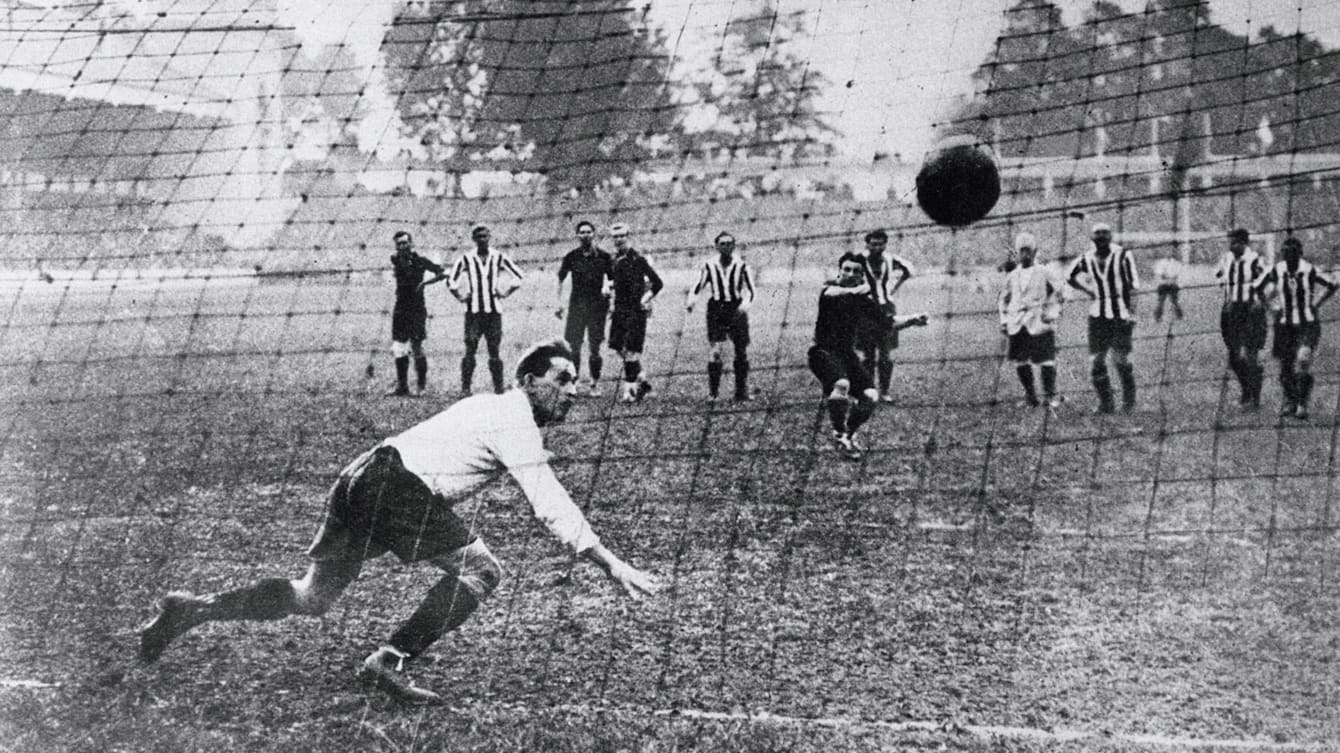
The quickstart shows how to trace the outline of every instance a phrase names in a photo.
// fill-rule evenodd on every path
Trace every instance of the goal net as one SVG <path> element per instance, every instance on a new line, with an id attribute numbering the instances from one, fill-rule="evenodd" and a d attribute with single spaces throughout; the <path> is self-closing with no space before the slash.
<path id="1" fill-rule="evenodd" d="M 1318 298 L 1334 279 L 1340 208 L 1340 4 L 1198 0 L 912 2 L 908 0 L 385 0 L 329 4 L 305 0 L 4 0 L 0 17 L 0 427 L 0 726 L 19 749 L 591 749 L 874 749 L 918 741 L 977 751 L 993 744 L 1319 749 L 1340 735 L 1332 657 L 1338 623 L 1336 485 L 1340 390 L 1334 301 L 1314 309 L 1321 331 L 1315 349 L 1280 351 L 1272 334 L 1250 357 L 1265 370 L 1260 408 L 1244 403 L 1221 325 L 1229 231 L 1244 228 L 1266 267 L 1280 261 L 1285 238 L 1300 240 Z M 488 344 L 466 336 L 466 308 L 442 284 L 426 287 L 423 394 L 387 395 L 402 376 L 415 394 L 416 368 L 392 342 L 394 233 L 410 232 L 415 251 L 446 269 L 477 250 L 470 229 L 482 223 L 525 278 L 501 306 L 504 376 L 528 344 L 564 335 L 573 281 L 557 275 L 585 220 L 610 254 L 616 222 L 665 284 L 652 303 L 640 364 L 651 393 L 623 403 L 624 354 L 586 340 L 576 363 L 584 384 L 599 367 L 603 377 L 545 437 L 557 474 L 609 549 L 660 579 L 661 593 L 636 602 L 549 538 L 506 476 L 456 507 L 504 564 L 508 577 L 491 599 L 406 671 L 450 699 L 447 708 L 406 712 L 353 682 L 357 663 L 411 613 L 439 573 L 382 557 L 323 616 L 206 625 L 177 640 L 157 664 L 136 664 L 137 630 L 168 590 L 210 593 L 300 573 L 337 473 L 362 452 L 474 393 L 491 391 Z M 891 295 L 900 315 L 927 314 L 861 368 L 883 399 L 857 435 L 859 458 L 835 444 L 824 392 L 808 363 L 822 286 L 875 229 L 909 276 Z M 1031 234 L 1064 299 L 1056 325 L 1055 392 L 1031 407 L 1002 330 L 998 299 L 1019 233 Z M 1103 361 L 1119 410 L 1098 414 L 1086 295 L 1067 283 L 1096 223 L 1106 223 L 1137 268 L 1130 380 L 1111 357 Z M 1001 196 L 984 220 L 957 229 L 934 224 L 917 205 L 916 176 L 935 142 L 972 136 L 999 169 Z M 723 231 L 752 272 L 747 340 L 709 344 L 706 288 L 687 306 Z M 1304 372 L 1312 381 L 1304 419 L 1285 383 Z M 1284 302 L 1264 286 L 1272 322 Z"/>

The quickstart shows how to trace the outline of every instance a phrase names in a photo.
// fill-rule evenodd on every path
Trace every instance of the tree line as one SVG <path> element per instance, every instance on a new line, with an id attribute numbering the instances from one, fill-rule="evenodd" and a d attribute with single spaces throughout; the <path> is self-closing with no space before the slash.
<path id="1" fill-rule="evenodd" d="M 1142 9 L 1130 13 L 1116 3 L 1099 0 L 1088 7 L 1079 24 L 1067 27 L 1057 6 L 1047 0 L 1021 0 L 1007 11 L 1005 25 L 991 54 L 973 73 L 975 89 L 945 126 L 947 132 L 970 133 L 997 145 L 1002 154 L 1022 156 L 1085 156 L 1097 154 L 1158 152 L 1175 166 L 1189 166 L 1211 155 L 1243 155 L 1304 152 L 1333 152 L 1340 148 L 1340 106 L 1334 95 L 1340 83 L 1340 60 L 1314 37 L 1262 27 L 1254 39 L 1228 31 L 1215 24 L 1205 0 L 1149 0 Z"/>

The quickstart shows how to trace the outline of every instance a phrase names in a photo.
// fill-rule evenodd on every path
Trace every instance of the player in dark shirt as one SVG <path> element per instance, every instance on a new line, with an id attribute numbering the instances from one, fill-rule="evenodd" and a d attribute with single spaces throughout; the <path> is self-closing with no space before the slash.
<path id="1" fill-rule="evenodd" d="M 609 282 L 611 278 L 613 260 L 609 254 L 594 244 L 595 227 L 591 222 L 584 220 L 575 225 L 579 246 L 566 254 L 563 258 L 558 271 L 558 305 L 556 317 L 564 318 L 564 282 L 570 274 L 572 279 L 570 295 L 567 299 L 566 321 L 564 337 L 574 354 L 574 363 L 580 368 L 583 337 L 590 343 L 589 362 L 590 385 L 585 394 L 599 396 L 599 382 L 603 363 L 600 350 L 603 343 L 610 296 Z"/>
<path id="2" fill-rule="evenodd" d="M 846 253 L 839 260 L 839 277 L 825 284 L 820 295 L 813 345 L 808 352 L 808 365 L 821 383 L 832 427 L 835 446 L 848 459 L 860 459 L 862 452 L 854 434 L 873 415 L 879 396 L 871 375 L 864 367 L 857 349 L 858 334 L 874 326 L 892 330 L 927 324 L 927 316 L 892 317 L 873 299 L 867 279 L 865 258 L 855 253 Z"/>
<path id="3" fill-rule="evenodd" d="M 617 223 L 611 226 L 610 231 L 616 250 L 611 273 L 613 300 L 609 338 L 610 347 L 619 352 L 624 364 L 624 376 L 618 399 L 624 402 L 639 402 L 651 389 L 651 385 L 642 374 L 641 356 L 644 346 L 647 322 L 652 309 L 652 302 L 663 287 L 663 282 L 645 257 L 638 253 L 628 242 L 629 229 L 624 223 Z"/>
<path id="4" fill-rule="evenodd" d="M 422 346 L 426 336 L 427 313 L 423 288 L 445 279 L 444 268 L 413 251 L 413 240 L 409 232 L 399 231 L 392 236 L 396 251 L 390 258 L 396 285 L 395 301 L 392 314 L 392 352 L 398 381 L 389 395 L 400 396 L 411 396 L 408 380 L 410 355 L 414 358 L 418 392 L 422 393 L 427 385 L 428 361 Z M 426 272 L 432 272 L 434 276 L 425 282 Z"/>

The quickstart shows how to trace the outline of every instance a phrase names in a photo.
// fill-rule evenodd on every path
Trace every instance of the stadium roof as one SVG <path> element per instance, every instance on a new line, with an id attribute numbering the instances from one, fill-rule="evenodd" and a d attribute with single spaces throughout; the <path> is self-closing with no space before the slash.
<path id="1" fill-rule="evenodd" d="M 267 54 L 292 38 L 276 25 L 275 0 L 148 0 L 133 4 L 10 0 L 0 21 L 0 87 L 20 92 L 26 91 L 234 121 L 255 120 L 255 86 L 244 86 L 247 78 L 277 78 L 281 72 L 280 56 Z"/>

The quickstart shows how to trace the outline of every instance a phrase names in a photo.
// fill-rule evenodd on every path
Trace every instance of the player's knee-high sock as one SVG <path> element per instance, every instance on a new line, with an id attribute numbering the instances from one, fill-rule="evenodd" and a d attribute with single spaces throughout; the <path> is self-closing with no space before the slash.
<path id="1" fill-rule="evenodd" d="M 468 354 L 462 358 L 460 365 L 461 375 L 461 387 L 462 391 L 467 393 L 471 391 L 473 374 L 476 366 L 476 360 L 474 356 Z"/>
<path id="2" fill-rule="evenodd" d="M 624 361 L 624 380 L 629 383 L 636 382 L 641 373 L 641 365 L 640 361 Z"/>
<path id="3" fill-rule="evenodd" d="M 738 400 L 746 399 L 749 397 L 748 380 L 750 365 L 747 360 L 737 358 L 733 363 L 733 374 L 735 386 L 734 398 Z"/>
<path id="4" fill-rule="evenodd" d="M 1035 386 L 1033 369 L 1030 364 L 1020 364 L 1016 366 L 1016 374 L 1022 386 L 1027 400 L 1030 405 L 1036 405 L 1038 401 Z"/>
<path id="5" fill-rule="evenodd" d="M 858 399 L 851 407 L 847 420 L 847 428 L 848 432 L 853 434 L 866 422 L 871 418 L 875 410 L 876 406 L 876 402 L 866 399 Z"/>
<path id="6" fill-rule="evenodd" d="M 603 366 L 603 358 L 597 353 L 590 354 L 589 361 L 589 371 L 592 382 L 595 383 L 600 380 Z"/>
<path id="7" fill-rule="evenodd" d="M 1237 380 L 1242 391 L 1242 400 L 1246 401 L 1248 388 L 1247 383 L 1248 375 L 1244 368 L 1245 364 L 1236 352 L 1229 354 L 1228 363 L 1230 369 Z"/>
<path id="8" fill-rule="evenodd" d="M 287 579 L 269 578 L 261 580 L 250 586 L 203 597 L 203 605 L 198 614 L 200 621 L 251 620 L 275 620 L 297 613 L 296 598 L 291 582 Z"/>
<path id="9" fill-rule="evenodd" d="M 890 389 L 893 366 L 892 361 L 887 359 L 880 359 L 877 363 L 879 389 L 881 393 L 888 393 Z"/>
<path id="10" fill-rule="evenodd" d="M 1121 386 L 1123 398 L 1123 406 L 1128 409 L 1134 407 L 1136 403 L 1136 383 L 1133 365 L 1129 363 L 1123 363 L 1116 366 Z"/>
<path id="11" fill-rule="evenodd" d="M 445 633 L 456 628 L 466 620 L 479 604 L 478 600 L 461 582 L 457 576 L 450 575 L 443 578 L 430 589 L 424 600 L 406 622 L 388 639 L 391 646 L 411 656 L 420 654 Z"/>
<path id="12" fill-rule="evenodd" d="M 1050 399 L 1056 397 L 1056 377 L 1057 373 L 1055 365 L 1049 364 L 1040 366 L 1042 384 L 1044 395 Z"/>
<path id="13" fill-rule="evenodd" d="M 1248 382 L 1248 388 L 1247 401 L 1254 405 L 1259 405 L 1263 386 L 1264 368 L 1259 364 L 1250 364 L 1247 366 Z"/>
<path id="14" fill-rule="evenodd" d="M 1292 361 L 1286 360 L 1281 362 L 1279 378 L 1284 399 L 1287 403 L 1292 404 L 1297 403 L 1297 384 L 1296 375 Z"/>
<path id="15" fill-rule="evenodd" d="M 1100 410 L 1109 411 L 1113 410 L 1113 390 L 1105 362 L 1097 361 L 1093 365 L 1091 371 L 1091 378 L 1093 386 L 1098 397 Z"/>
<path id="16" fill-rule="evenodd" d="M 408 382 L 409 356 L 401 356 L 394 359 L 397 379 L 397 391 L 408 391 Z"/>
<path id="17" fill-rule="evenodd" d="M 1314 381 L 1313 375 L 1307 372 L 1297 373 L 1296 380 L 1296 384 L 1297 402 L 1301 405 L 1306 406 L 1309 400 Z"/>
<path id="18" fill-rule="evenodd" d="M 580 339 L 575 345 L 570 343 L 569 346 L 572 353 L 572 362 L 577 372 L 577 376 L 580 377 L 582 347 Z"/>
<path id="19" fill-rule="evenodd" d="M 723 362 L 712 360 L 708 362 L 707 369 L 709 385 L 709 395 L 714 398 L 718 396 L 724 368 Z"/>
<path id="20" fill-rule="evenodd" d="M 426 356 L 417 356 L 414 360 L 418 389 L 423 390 L 427 384 L 428 366 L 428 360 Z"/>
<path id="21" fill-rule="evenodd" d="M 825 402 L 833 431 L 844 434 L 848 432 L 848 414 L 851 406 L 849 398 L 829 396 Z"/>
<path id="22" fill-rule="evenodd" d="M 489 358 L 488 365 L 495 394 L 502 394 L 504 391 L 504 362 L 499 358 Z"/>

